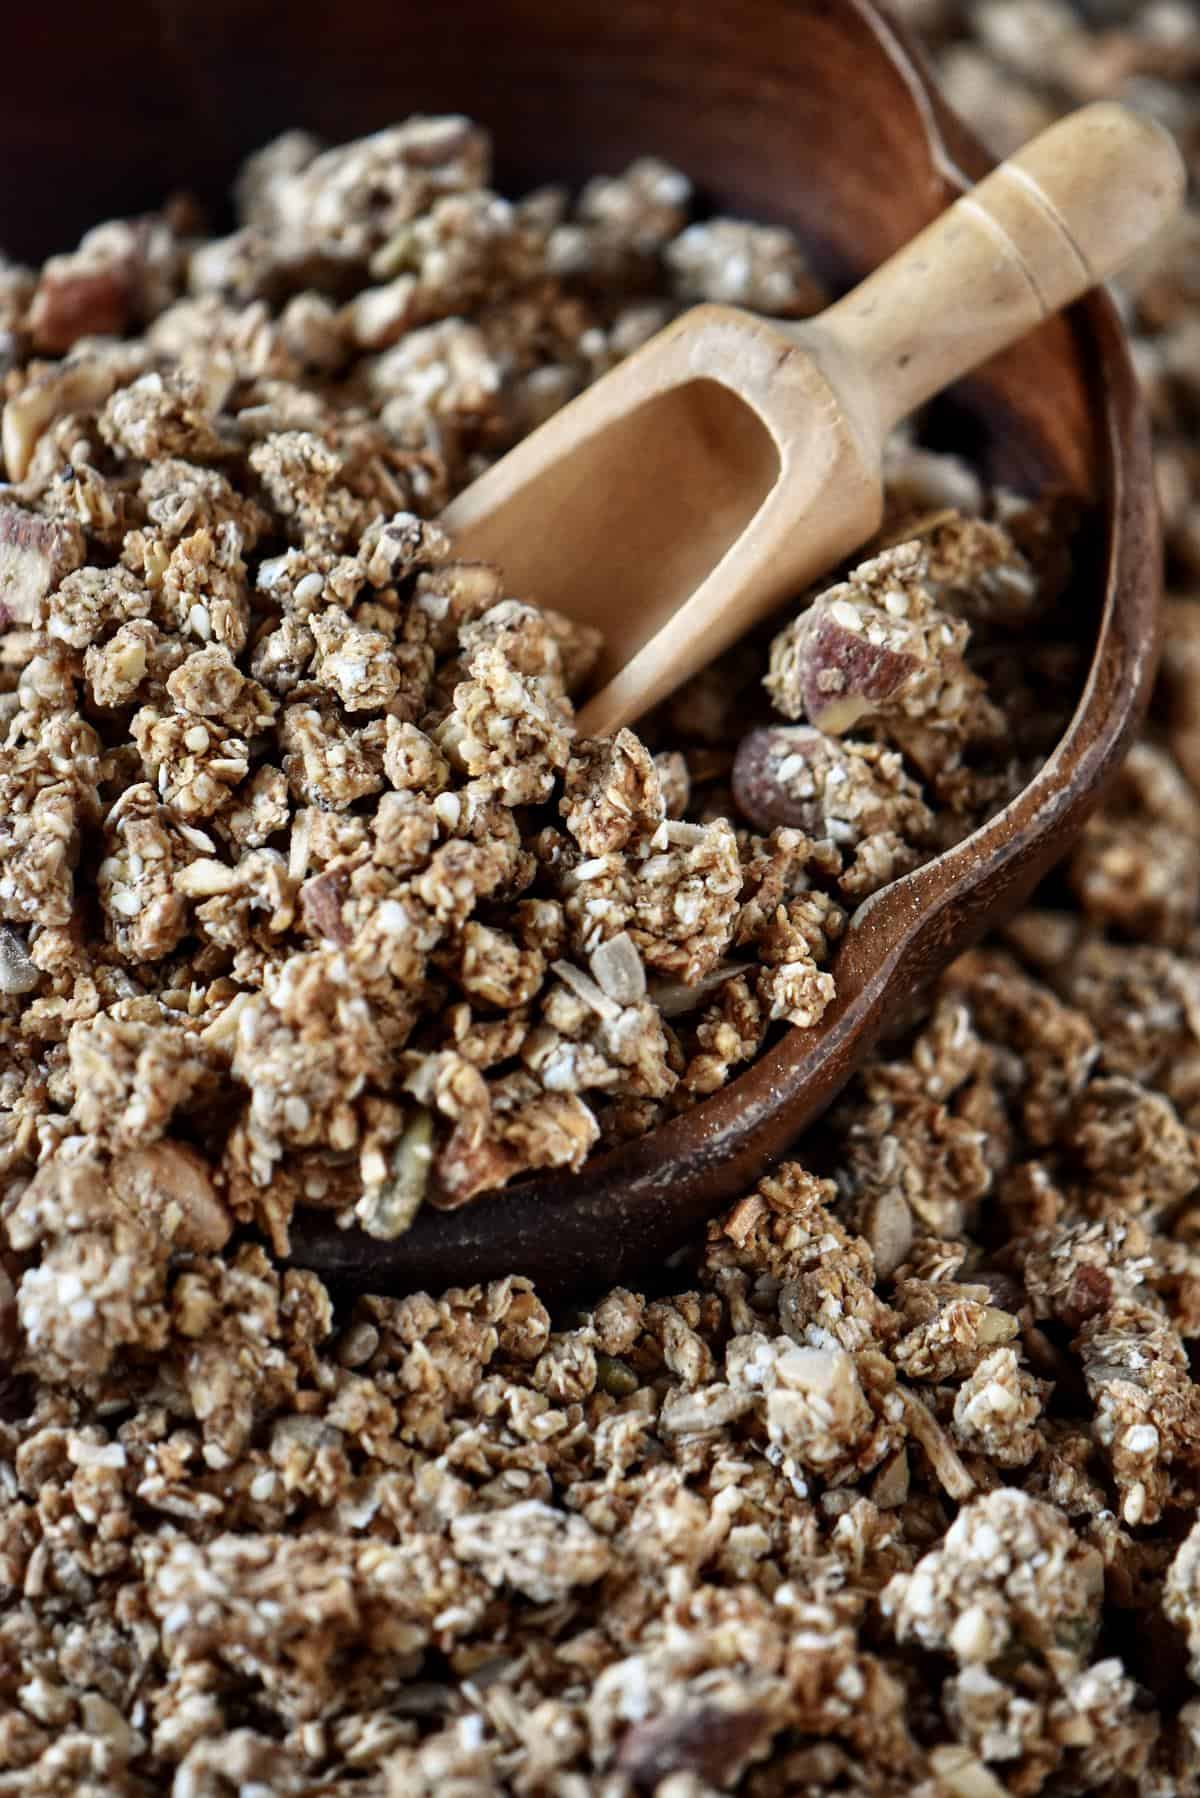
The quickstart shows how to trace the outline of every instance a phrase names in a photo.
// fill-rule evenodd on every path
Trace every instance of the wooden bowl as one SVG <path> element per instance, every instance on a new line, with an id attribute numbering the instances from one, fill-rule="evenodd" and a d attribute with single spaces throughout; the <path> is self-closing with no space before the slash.
<path id="1" fill-rule="evenodd" d="M 24 9 L 10 18 L 3 247 L 29 256 L 64 247 L 97 219 L 160 201 L 164 181 L 220 194 L 240 157 L 281 129 L 301 124 L 337 141 L 415 111 L 466 110 L 495 132 L 501 185 L 512 192 L 552 177 L 574 181 L 651 151 L 680 165 L 719 209 L 793 226 L 835 286 L 864 274 L 937 213 L 989 160 L 936 94 L 918 52 L 868 0 L 741 0 L 733 7 L 685 0 L 445 0 L 428 5 L 279 0 L 126 0 L 121 8 Z M 426 1209 L 403 1239 L 382 1244 L 313 1212 L 296 1218 L 294 1260 L 377 1290 L 465 1283 L 513 1272 L 533 1275 L 546 1293 L 639 1278 L 760 1175 L 832 1101 L 893 1017 L 964 948 L 1015 910 L 1079 831 L 1143 715 L 1159 642 L 1160 557 L 1147 423 L 1110 301 L 1096 294 L 958 389 L 959 424 L 987 474 L 1033 491 L 1044 482 L 1076 492 L 1094 506 L 1078 622 L 1095 652 L 1072 724 L 1041 771 L 1003 812 L 950 852 L 879 893 L 855 914 L 834 962 L 838 998 L 816 1029 L 792 1029 L 722 1092 L 638 1141 L 591 1161 L 578 1176 L 537 1177 L 451 1214 Z"/>

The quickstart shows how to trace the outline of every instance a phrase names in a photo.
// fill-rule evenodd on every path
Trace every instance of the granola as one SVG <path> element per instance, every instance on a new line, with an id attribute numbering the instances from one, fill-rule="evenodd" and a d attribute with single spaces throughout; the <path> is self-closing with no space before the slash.
<path id="1" fill-rule="evenodd" d="M 7 489 L 0 511 L 0 1343 L 0 1793 L 364 1798 L 708 1798 L 708 1793 L 1181 1798 L 1200 1789 L 1200 1387 L 1200 891 L 1193 674 L 1200 468 L 1194 453 L 1195 218 L 1138 276 L 1125 298 L 1155 410 L 1175 601 L 1155 722 L 1064 873 L 998 939 L 949 970 L 921 1022 L 878 1051 L 803 1151 L 744 1195 L 648 1295 L 619 1289 L 553 1316 L 525 1280 L 353 1302 L 280 1262 L 295 1206 L 320 1206 L 383 1236 L 538 1166 L 572 1167 L 720 1086 L 784 1019 L 820 1019 L 847 909 L 968 829 L 1044 756 L 1074 687 L 1052 641 L 1064 561 L 1058 513 L 986 489 L 964 459 L 905 438 L 891 447 L 882 538 L 794 620 L 733 651 L 635 732 L 584 742 L 572 725 L 596 638 L 506 592 L 500 572 L 462 564 L 432 519 L 451 491 L 693 297 L 803 315 L 821 294 L 794 240 L 774 228 L 689 218 L 689 184 L 661 163 L 511 204 L 489 192 L 484 134 L 450 118 L 413 121 L 337 151 L 290 132 L 243 171 L 236 232 L 208 242 L 183 208 L 100 229 L 37 272 L 0 267 Z M 901 0 L 935 45 L 950 89 L 1004 148 L 1082 96 L 1134 91 L 1177 122 L 1194 118 L 1200 42 L 1188 7 Z M 835 738 L 802 699 L 811 690 L 867 707 Z M 1046 668 L 1012 666 L 1033 614 L 1048 619 Z"/>

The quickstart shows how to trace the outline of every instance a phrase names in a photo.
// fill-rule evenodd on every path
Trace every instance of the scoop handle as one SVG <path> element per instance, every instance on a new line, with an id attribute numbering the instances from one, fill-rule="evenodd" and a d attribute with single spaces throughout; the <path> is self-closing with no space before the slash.
<path id="1" fill-rule="evenodd" d="M 814 321 L 823 334 L 832 334 L 876 392 L 880 435 L 958 377 L 1015 341 L 1124 265 L 1162 228 L 1181 204 L 1186 185 L 1185 165 L 1172 137 L 1162 126 L 1115 103 L 1102 102 L 1079 109 L 1042 133 L 988 175 L 855 289 Z"/>

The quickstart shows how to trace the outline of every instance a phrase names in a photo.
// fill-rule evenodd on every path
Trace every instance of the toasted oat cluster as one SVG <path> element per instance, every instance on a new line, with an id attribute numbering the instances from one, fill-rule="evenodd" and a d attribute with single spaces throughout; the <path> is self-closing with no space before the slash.
<path id="1" fill-rule="evenodd" d="M 1154 722 L 1063 873 L 1004 934 L 947 973 L 909 1036 L 882 1049 L 834 1107 L 811 1149 L 748 1192 L 651 1294 L 615 1290 L 553 1315 L 526 1281 L 350 1303 L 272 1257 L 295 1204 L 326 1204 L 391 1235 L 416 1214 L 579 1144 L 640 1131 L 753 1056 L 772 1017 L 817 1014 L 842 913 L 966 829 L 1043 754 L 1072 677 L 1050 635 L 1028 636 L 1063 581 L 1057 515 L 986 490 L 958 457 L 895 445 L 884 533 L 826 592 L 692 683 L 637 735 L 579 743 L 571 711 L 595 645 L 454 557 L 432 520 L 448 493 L 671 310 L 704 294 L 797 313 L 820 297 L 792 240 L 730 221 L 686 223 L 687 184 L 658 165 L 510 209 L 487 192 L 483 139 L 453 120 L 419 124 L 343 152 L 289 136 L 246 171 L 235 237 L 207 244 L 186 211 L 93 232 L 76 254 L 0 280 L 0 337 L 9 360 L 0 523 L 4 733 L 0 756 L 0 1351 L 0 1794 L 34 1798 L 757 1798 L 1196 1798 L 1200 1785 L 1200 887 L 1200 464 L 1195 453 L 1196 215 L 1126 297 L 1155 404 L 1174 599 Z M 1200 139 L 1200 45 L 1189 8 L 1030 0 L 901 0 L 934 41 L 954 96 L 1004 145 L 1091 92 L 1132 90 Z M 854 718 L 833 735 L 826 707 L 850 699 Z"/>
<path id="2" fill-rule="evenodd" d="M 1034 605 L 1053 610 L 1053 580 L 1024 549 L 1040 510 L 983 489 L 956 459 L 897 446 L 888 529 L 903 536 L 803 606 L 776 641 L 727 658 L 637 733 L 584 741 L 573 721 L 600 647 L 597 633 L 508 592 L 501 568 L 460 561 L 435 515 L 474 474 L 683 305 L 707 294 L 797 315 L 820 303 L 821 293 L 787 232 L 728 221 L 689 222 L 689 182 L 652 159 L 588 186 L 574 205 L 552 190 L 510 204 L 488 188 L 488 140 L 463 118 L 417 119 L 337 150 L 290 133 L 249 162 L 238 183 L 241 224 L 231 238 L 204 239 L 188 206 L 91 232 L 75 253 L 2 276 L 12 323 L 1 438 L 9 484 L 0 499 L 0 1020 L 7 1065 L 0 1091 L 0 1169 L 7 1180 L 59 1180 L 64 1162 L 84 1162 L 169 1211 L 177 1168 L 224 1224 L 251 1223 L 284 1252 L 295 1205 L 326 1207 L 378 1237 L 402 1234 L 424 1203 L 455 1207 L 537 1168 L 577 1169 L 595 1146 L 634 1136 L 720 1086 L 783 1024 L 818 1024 L 835 993 L 828 965 L 850 906 L 962 833 L 1025 778 L 1045 746 L 1021 722 L 1029 684 L 988 663 Z M 734 755 L 756 719 L 811 721 L 748 779 Z"/>

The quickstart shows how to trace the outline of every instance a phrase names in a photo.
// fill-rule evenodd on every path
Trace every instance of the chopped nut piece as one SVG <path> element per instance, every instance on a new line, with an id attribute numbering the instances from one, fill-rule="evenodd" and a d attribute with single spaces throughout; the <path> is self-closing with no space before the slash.
<path id="1" fill-rule="evenodd" d="M 128 271 L 106 262 L 90 268 L 76 266 L 74 257 L 51 257 L 43 270 L 29 310 L 29 325 L 36 349 L 58 353 L 69 349 L 80 337 L 118 335 L 123 331 L 129 314 L 132 284 Z"/>
<path id="2" fill-rule="evenodd" d="M 366 1190 L 356 1209 L 364 1230 L 376 1238 L 393 1239 L 409 1228 L 423 1201 L 431 1174 L 434 1151 L 434 1127 L 432 1113 L 419 1107 L 392 1152 L 391 1164 L 380 1186 Z"/>
<path id="3" fill-rule="evenodd" d="M 879 1193 L 865 1209 L 862 1227 L 865 1238 L 871 1248 L 876 1274 L 883 1279 L 890 1277 L 907 1258 L 914 1239 L 914 1226 L 911 1212 L 902 1194 L 893 1187 Z"/>
<path id="4" fill-rule="evenodd" d="M 0 633 L 12 626 L 41 623 L 47 596 L 64 575 L 78 568 L 84 560 L 84 536 L 78 525 L 49 520 L 11 505 L 0 504 Z"/>
<path id="5" fill-rule="evenodd" d="M 975 1483 L 941 1426 L 925 1404 L 915 1393 L 901 1389 L 901 1395 L 909 1428 L 914 1439 L 925 1452 L 940 1484 L 950 1496 L 961 1502 L 974 1494 Z"/>
<path id="6" fill-rule="evenodd" d="M 898 719 L 932 723 L 956 737 L 971 723 L 972 704 L 982 692 L 982 683 L 966 666 L 962 657 L 969 635 L 966 625 L 938 608 L 928 586 L 928 557 L 921 543 L 909 541 L 857 567 L 846 582 L 823 593 L 774 641 L 766 684 L 777 707 L 788 717 L 805 718 L 824 732 L 839 735 L 860 723 Z"/>
<path id="7" fill-rule="evenodd" d="M 122 345 L 106 352 L 83 351 L 61 364 L 35 365 L 37 372 L 6 399 L 0 426 L 0 437 L 9 481 L 16 483 L 25 480 L 40 438 L 57 419 L 68 414 L 87 414 L 97 411 L 123 382 L 131 379 L 145 365 L 146 353 L 142 346 Z"/>
<path id="8" fill-rule="evenodd" d="M 616 1764 L 637 1788 L 655 1790 L 672 1774 L 691 1772 L 713 1785 L 724 1785 L 769 1730 L 768 1715 L 756 1709 L 727 1710 L 722 1707 L 699 1707 L 632 1725 L 622 1740 Z"/>
<path id="9" fill-rule="evenodd" d="M 930 1762 L 940 1790 L 945 1791 L 952 1798 L 1008 1798 L 1008 1790 L 969 1749 L 963 1746 L 946 1744 L 931 1750 Z"/>
<path id="10" fill-rule="evenodd" d="M 233 1220 L 215 1192 L 206 1162 L 193 1150 L 179 1143 L 166 1140 L 116 1157 L 108 1169 L 114 1197 L 142 1219 L 151 1219 L 173 1245 L 208 1252 L 222 1249 L 232 1233 Z"/>
<path id="11" fill-rule="evenodd" d="M 597 946 L 589 960 L 591 971 L 602 990 L 621 1007 L 636 1004 L 645 997 L 647 986 L 644 966 L 634 943 L 626 932 L 622 932 Z"/>
<path id="12" fill-rule="evenodd" d="M 33 961 L 23 940 L 14 930 L 0 926 L 0 995 L 21 996 L 36 989 L 41 979 L 41 972 Z"/>

